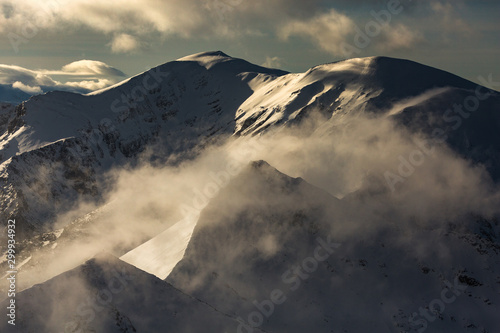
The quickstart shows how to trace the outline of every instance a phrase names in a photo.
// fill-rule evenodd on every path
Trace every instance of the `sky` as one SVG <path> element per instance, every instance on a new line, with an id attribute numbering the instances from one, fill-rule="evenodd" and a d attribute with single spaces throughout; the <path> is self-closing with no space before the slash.
<path id="1" fill-rule="evenodd" d="M 0 85 L 17 88 L 31 95 L 57 89 L 87 92 L 105 87 L 164 63 L 187 55 L 206 51 L 221 50 L 231 56 L 245 59 L 256 64 L 279 68 L 292 72 L 302 72 L 316 65 L 348 58 L 380 55 L 408 59 L 448 71 L 475 82 L 484 83 L 479 76 L 496 81 L 500 80 L 500 1 L 496 0 L 338 0 L 334 1 L 320 0 L 114 0 L 102 1 L 80 0 L 0 0 Z"/>

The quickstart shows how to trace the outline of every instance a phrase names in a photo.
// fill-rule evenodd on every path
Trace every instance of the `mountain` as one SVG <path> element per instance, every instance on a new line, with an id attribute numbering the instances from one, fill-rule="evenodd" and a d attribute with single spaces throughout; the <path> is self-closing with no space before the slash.
<path id="1" fill-rule="evenodd" d="M 58 91 L 32 97 L 19 104 L 0 104 L 0 204 L 2 225 L 15 218 L 19 300 L 19 321 L 25 332 L 61 331 L 62 318 L 72 318 L 70 329 L 103 332 L 207 331 L 328 332 L 376 332 L 460 331 L 493 332 L 498 326 L 495 315 L 498 311 L 499 243 L 498 178 L 500 174 L 499 93 L 440 70 L 406 60 L 381 57 L 358 58 L 314 67 L 302 74 L 261 67 L 218 51 L 196 54 L 166 63 L 108 88 L 85 95 Z M 112 269 L 133 275 L 129 290 L 114 296 L 100 311 L 99 319 L 78 305 L 107 286 Z M 254 158 L 250 152 L 256 142 L 282 173 L 264 161 L 254 162 L 229 175 L 233 155 L 243 155 L 243 165 Z M 388 187 L 383 178 L 389 170 L 398 170 L 401 190 Z M 350 183 L 338 197 L 332 196 L 331 183 Z M 194 214 L 182 220 L 168 208 L 186 208 Z M 121 179 L 120 188 L 130 200 L 111 195 Z M 122 259 L 107 256 L 90 259 L 102 249 Z M 137 206 L 138 213 L 131 216 L 124 205 Z M 8 290 L 8 280 L 2 279 L 0 290 Z M 0 259 L 0 267 L 7 271 L 8 262 Z M 130 178 L 115 179 L 125 171 Z M 0 249 L 5 253 L 7 241 L 1 242 Z M 434 145 L 436 154 L 425 154 Z M 2 240 L 7 234 L 7 228 L 2 228 Z"/>
<path id="2" fill-rule="evenodd" d="M 455 151 L 476 163 L 485 164 L 492 177 L 498 179 L 500 142 L 496 133 L 499 123 L 497 110 L 500 102 L 498 94 L 451 74 L 406 60 L 378 57 L 353 59 L 314 67 L 305 73 L 292 73 L 260 67 L 217 51 L 197 54 L 164 64 L 109 88 L 85 95 L 66 92 L 51 92 L 31 98 L 3 115 L 4 131 L 0 138 L 2 221 L 14 216 L 23 224 L 22 232 L 29 234 L 50 226 L 56 215 L 72 208 L 77 201 L 100 202 L 104 189 L 102 175 L 106 170 L 133 162 L 148 146 L 155 145 L 155 158 L 166 159 L 174 153 L 184 152 L 222 136 L 254 135 L 267 130 L 294 124 L 313 114 L 323 115 L 326 124 L 347 114 L 366 113 L 392 118 L 412 130 L 430 135 L 437 129 Z M 450 113 L 453 104 L 470 103 L 477 87 L 486 98 L 479 102 L 475 112 Z"/>
<path id="3" fill-rule="evenodd" d="M 208 327 L 216 331 L 222 331 L 228 327 L 234 326 L 235 320 L 207 304 L 181 292 L 173 286 L 124 262 L 108 254 L 101 254 L 80 266 L 43 283 L 17 294 L 15 303 L 18 315 L 14 327 L 16 332 L 117 332 L 198 332 Z M 0 324 L 1 331 L 8 331 L 13 328 L 4 319 Z M 1 305 L 6 308 L 9 303 L 5 300 Z"/>
<path id="4" fill-rule="evenodd" d="M 239 329 L 244 332 L 256 326 L 267 332 L 420 332 L 428 326 L 430 332 L 457 332 L 467 330 L 479 332 L 492 332 L 498 327 L 492 315 L 498 310 L 498 255 L 499 251 L 498 240 L 476 239 L 472 243 L 461 238 L 474 233 L 470 232 L 455 232 L 465 225 L 466 221 L 455 221 L 454 226 L 427 229 L 412 224 L 410 220 L 391 221 L 392 212 L 380 216 L 372 211 L 371 221 L 357 215 L 359 211 L 370 212 L 370 202 L 351 206 L 347 200 L 339 200 L 297 178 L 292 178 L 279 172 L 261 160 L 249 166 L 213 199 L 203 211 L 197 223 L 184 256 L 166 280 L 185 292 L 202 300 L 235 317 L 243 319 Z M 482 243 L 480 252 L 476 242 Z"/>
<path id="5" fill-rule="evenodd" d="M 2 164 L 1 188 L 2 216 L 9 217 L 16 216 L 23 226 L 23 232 L 31 233 L 42 228 L 53 219 L 56 213 L 70 209 L 76 200 L 98 201 L 102 188 L 98 177 L 112 166 L 124 165 L 134 159 L 149 145 L 157 142 L 159 155 L 166 156 L 174 152 L 185 151 L 217 135 L 231 135 L 234 129 L 234 113 L 243 100 L 251 95 L 251 90 L 242 75 L 247 70 L 271 77 L 286 74 L 282 71 L 262 68 L 217 52 L 189 57 L 160 66 L 113 87 L 87 95 L 64 92 L 51 92 L 34 97 L 18 106 L 8 114 L 7 129 L 2 135 L 0 153 Z"/>
<path id="6" fill-rule="evenodd" d="M 176 223 L 164 231 L 139 246 L 134 248 L 123 255 L 120 259 L 132 265 L 156 276 L 161 279 L 165 279 L 172 271 L 177 264 L 183 257 L 188 244 L 198 220 L 199 216 L 195 215 L 186 218 Z"/>
<path id="7" fill-rule="evenodd" d="M 500 139 L 496 133 L 500 125 L 500 114 L 496 111 L 500 106 L 500 97 L 498 93 L 446 72 L 407 60 L 379 57 L 353 59 L 314 67 L 304 73 L 284 75 L 272 80 L 258 76 L 249 82 L 254 92 L 239 108 L 236 115 L 235 134 L 252 134 L 284 124 L 299 122 L 313 113 L 320 114 L 326 119 L 332 120 L 329 127 L 334 127 L 334 121 L 346 116 L 363 113 L 384 118 L 389 118 L 416 133 L 424 133 L 433 142 L 445 142 L 455 151 L 465 158 L 485 165 L 493 178 L 498 181 L 500 166 Z"/>
<path id="8" fill-rule="evenodd" d="M 349 198 L 340 200 L 300 178 L 294 178 L 280 172 L 264 161 L 256 161 L 247 166 L 213 197 L 201 213 L 191 234 L 183 240 L 188 244 L 181 259 L 164 281 L 109 255 L 100 255 L 78 267 L 16 295 L 19 316 L 17 324 L 25 332 L 86 331 L 107 332 L 346 332 L 494 332 L 498 325 L 497 314 L 500 301 L 498 292 L 499 262 L 498 230 L 487 237 L 487 221 L 474 221 L 484 229 L 481 233 L 467 230 L 468 220 L 457 220 L 443 227 L 424 228 L 410 219 L 394 221 L 390 210 L 383 215 L 373 208 L 377 198 L 356 202 Z M 160 258 L 164 249 L 157 240 L 156 246 L 137 247 L 138 254 L 148 258 Z M 156 237 L 163 242 L 175 242 L 177 235 L 172 230 Z M 158 265 L 145 265 L 152 269 L 163 269 Z M 162 258 L 168 266 L 170 256 Z"/>
<path id="9" fill-rule="evenodd" d="M 344 61 L 316 66 L 304 73 L 286 75 L 271 81 L 256 78 L 252 80 L 254 93 L 241 107 L 238 113 L 243 113 L 238 119 L 236 133 L 244 133 L 257 129 L 261 130 L 277 123 L 287 122 L 303 118 L 310 112 L 318 110 L 323 111 L 328 118 L 334 116 L 354 112 L 380 112 L 389 111 L 394 104 L 412 98 L 416 99 L 425 93 L 446 87 L 452 90 L 473 90 L 477 86 L 473 83 L 448 73 L 407 60 L 379 57 L 349 59 Z M 250 121 L 258 117 L 259 121 Z"/>

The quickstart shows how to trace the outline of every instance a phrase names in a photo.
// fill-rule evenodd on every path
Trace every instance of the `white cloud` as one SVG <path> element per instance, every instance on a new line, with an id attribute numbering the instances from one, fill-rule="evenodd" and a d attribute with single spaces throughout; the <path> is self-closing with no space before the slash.
<path id="1" fill-rule="evenodd" d="M 402 24 L 396 24 L 391 26 L 388 25 L 384 27 L 382 31 L 379 39 L 377 39 L 375 44 L 378 49 L 386 50 L 390 51 L 391 50 L 409 48 L 419 41 L 423 40 L 423 36 L 417 31 L 412 30 L 406 26 Z"/>
<path id="2" fill-rule="evenodd" d="M 64 85 L 70 87 L 81 88 L 92 91 L 99 90 L 114 84 L 117 81 L 114 81 L 106 79 L 97 79 L 95 80 L 88 80 L 69 82 L 65 82 Z"/>
<path id="3" fill-rule="evenodd" d="M 100 61 L 90 60 L 79 60 L 66 65 L 62 67 L 62 72 L 66 74 L 91 75 L 90 76 L 98 75 L 96 76 L 125 76 L 125 74 L 119 70 L 110 66 L 105 63 Z"/>
<path id="4" fill-rule="evenodd" d="M 327 13 L 321 14 L 306 20 L 292 20 L 279 29 L 279 36 L 285 40 L 292 36 L 298 36 L 310 38 L 320 47 L 324 50 L 336 55 L 343 53 L 342 43 L 353 33 L 355 26 L 354 21 L 348 17 L 332 9 Z"/>
<path id="5" fill-rule="evenodd" d="M 372 19 L 363 25 L 357 25 L 352 19 L 345 15 L 334 10 L 331 10 L 327 13 L 322 13 L 306 20 L 294 20 L 289 22 L 279 30 L 279 36 L 285 40 L 292 36 L 299 36 L 310 39 L 322 49 L 336 56 L 350 56 L 349 50 L 356 49 L 358 54 L 363 48 L 373 47 L 387 51 L 391 50 L 411 47 L 423 37 L 417 32 L 411 30 L 401 23 L 395 24 L 379 24 Z M 376 34 L 370 33 L 366 33 L 368 24 L 374 25 L 379 29 Z M 356 42 L 359 40 L 363 42 Z"/>
<path id="6" fill-rule="evenodd" d="M 0 64 L 0 84 L 6 85 L 10 85 L 14 88 L 19 89 L 30 94 L 38 94 L 50 90 L 90 91 L 104 88 L 117 82 L 119 78 L 126 75 L 119 70 L 99 61 L 87 60 L 80 60 L 64 66 L 59 70 L 48 70 L 44 69 L 36 70 L 32 70 L 18 66 Z M 73 81 L 63 82 L 54 80 L 51 76 L 54 75 L 71 77 Z M 78 78 L 81 80 L 74 80 Z"/>
<path id="7" fill-rule="evenodd" d="M 35 0 L 0 0 L 5 4 L 0 9 L 0 32 L 4 32 L 4 36 L 14 33 L 22 38 L 29 40 L 41 30 L 60 31 L 68 32 L 86 29 L 103 34 L 109 38 L 108 45 L 113 53 L 128 53 L 139 49 L 154 36 L 162 38 L 173 36 L 183 38 L 234 38 L 245 36 L 279 37 L 284 40 L 294 36 L 310 40 L 321 49 L 334 55 L 346 56 L 342 43 L 353 45 L 357 27 L 363 32 L 366 23 L 373 19 L 370 15 L 370 7 L 362 6 L 358 9 L 352 8 L 352 3 L 372 4 L 376 8 L 382 2 L 367 0 L 358 1 L 284 0 L 172 0 L 168 1 L 154 0 L 111 0 L 103 2 L 84 0 L 49 0 L 42 2 Z M 406 4 L 404 14 L 394 18 L 389 25 L 384 25 L 376 39 L 372 38 L 369 48 L 388 50 L 410 47 L 425 37 L 438 34 L 457 36 L 471 34 L 471 26 L 458 16 L 455 3 L 450 0 L 443 0 L 429 3 L 419 1 Z M 417 22 L 411 18 L 423 13 L 430 17 L 429 21 L 421 20 Z M 348 15 L 338 10 L 345 7 L 351 10 Z M 457 0 L 458 4 L 465 4 L 464 0 Z"/>
<path id="8" fill-rule="evenodd" d="M 38 86 L 33 87 L 26 85 L 19 81 L 17 81 L 12 84 L 13 89 L 14 88 L 19 89 L 29 94 L 38 94 L 42 93 L 42 89 Z"/>
<path id="9" fill-rule="evenodd" d="M 262 65 L 262 66 L 270 68 L 280 68 L 282 63 L 282 59 L 278 57 L 271 57 L 268 56 L 267 55 L 266 60 Z"/>
<path id="10" fill-rule="evenodd" d="M 144 33 L 155 31 L 167 34 L 177 34 L 187 36 L 200 32 L 209 28 L 209 21 L 206 8 L 197 1 L 193 0 L 175 1 L 143 0 L 111 0 L 104 2 L 98 2 L 86 0 L 56 0 L 41 2 L 34 0 L 18 0 L 7 2 L 10 15 L 0 15 L 0 30 L 10 31 L 13 26 L 21 27 L 27 23 L 39 29 L 60 29 L 61 23 L 74 27 L 83 26 L 108 34 L 129 32 Z"/>
<path id="11" fill-rule="evenodd" d="M 34 28 L 33 36 L 40 30 L 60 31 L 66 28 L 65 32 L 79 30 L 83 27 L 110 36 L 110 45 L 113 52 L 128 52 L 136 49 L 142 45 L 138 40 L 151 38 L 152 34 L 158 33 L 163 36 L 178 36 L 183 38 L 216 37 L 232 38 L 243 35 L 263 35 L 275 30 L 294 17 L 310 17 L 317 11 L 320 0 L 303 1 L 299 0 L 248 1 L 242 0 L 173 0 L 169 1 L 153 0 L 112 0 L 101 2 L 86 0 L 50 0 L 43 2 L 36 0 L 4 0 L 6 4 L 3 10 L 0 6 L 0 31 L 17 33 L 22 39 L 24 30 Z"/>
<path id="12" fill-rule="evenodd" d="M 135 37 L 132 36 L 128 34 L 120 34 L 115 36 L 110 44 L 111 45 L 111 49 L 113 53 L 127 53 L 135 50 L 139 48 L 140 44 Z"/>
<path id="13" fill-rule="evenodd" d="M 56 85 L 56 82 L 46 75 L 40 72 L 35 71 L 31 70 L 18 66 L 10 65 L 6 65 L 0 64 L 0 84 L 13 84 L 16 82 L 20 82 L 27 86 L 31 86 L 31 87 L 43 85 L 47 86 L 51 86 Z"/>

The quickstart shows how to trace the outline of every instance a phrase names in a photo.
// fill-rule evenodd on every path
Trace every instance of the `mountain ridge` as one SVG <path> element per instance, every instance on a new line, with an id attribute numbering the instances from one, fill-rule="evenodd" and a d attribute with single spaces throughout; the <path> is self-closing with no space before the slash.
<path id="1" fill-rule="evenodd" d="M 19 326 L 41 332 L 91 330 L 104 333 L 136 331 L 163 332 L 167 329 L 177 332 L 231 331 L 250 332 L 324 332 L 339 331 L 417 332 L 428 327 L 433 331 L 450 333 L 465 329 L 475 332 L 492 331 L 495 327 L 494 315 L 498 300 L 496 275 L 498 271 L 498 251 L 493 248 L 486 250 L 458 231 L 461 221 L 449 229 L 421 228 L 410 220 L 387 222 L 393 214 L 379 215 L 368 200 L 351 206 L 301 179 L 284 174 L 263 160 L 250 163 L 215 196 L 202 211 L 183 258 L 165 280 L 161 280 L 108 254 L 99 254 L 76 268 L 18 294 Z M 367 221 L 353 213 L 362 209 L 374 215 Z M 387 221 L 370 232 L 364 232 L 368 224 L 376 225 L 378 220 Z M 65 295 L 65 307 L 57 306 L 55 295 Z M 45 321 L 46 313 L 65 320 Z M 153 256 L 154 252 L 141 254 Z"/>
<path id="2" fill-rule="evenodd" d="M 31 228 L 36 229 L 52 220 L 60 207 L 71 207 L 73 199 L 77 197 L 92 201 L 100 199 L 99 181 L 93 176 L 135 160 L 148 146 L 153 145 L 164 156 L 189 150 L 218 136 L 254 136 L 276 128 L 292 125 L 314 115 L 321 115 L 327 127 L 346 115 L 361 113 L 373 113 L 384 116 L 392 106 L 409 98 L 421 97 L 417 104 L 391 117 L 405 126 L 424 132 L 432 132 L 434 118 L 442 118 L 452 99 L 464 101 L 472 92 L 473 83 L 448 73 L 409 61 L 384 57 L 356 58 L 330 64 L 317 66 L 304 73 L 291 73 L 250 64 L 244 60 L 231 57 L 220 51 L 211 51 L 188 56 L 159 66 L 106 89 L 85 95 L 63 92 L 53 92 L 33 97 L 4 114 L 4 126 L 10 129 L 0 136 L 0 152 L 3 174 L 1 179 L 2 215 L 5 219 L 16 216 Z M 494 133 L 496 115 L 493 110 L 500 104 L 499 94 L 488 89 L 491 96 L 468 120 L 468 124 L 475 124 L 473 128 L 462 126 L 457 132 L 443 119 L 438 125 L 451 134 L 448 142 L 454 150 L 478 163 L 486 163 L 492 176 L 500 175 L 500 160 L 491 160 L 491 151 L 500 151 L 500 142 Z M 39 166 L 44 164 L 58 166 L 51 171 L 52 175 L 45 183 L 37 177 Z M 41 188 L 47 193 L 60 192 L 58 204 L 40 197 L 34 188 Z M 445 85 L 453 88 L 449 91 L 440 91 L 432 98 L 432 109 L 426 108 L 430 98 L 426 97 L 428 90 Z M 485 131 L 473 130 L 486 124 L 492 128 Z M 33 197 L 34 204 L 23 201 L 22 197 Z M 419 107 L 420 112 L 408 112 Z"/>

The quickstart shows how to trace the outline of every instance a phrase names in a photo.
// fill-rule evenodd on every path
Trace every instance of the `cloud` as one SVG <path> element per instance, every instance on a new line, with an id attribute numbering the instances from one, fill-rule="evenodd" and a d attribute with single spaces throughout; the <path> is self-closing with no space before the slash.
<path id="1" fill-rule="evenodd" d="M 345 14 L 341 14 L 336 8 L 347 5 L 316 0 L 303 1 L 293 0 L 255 1 L 251 2 L 240 0 L 206 0 L 202 2 L 195 0 L 173 1 L 164 2 L 157 0 L 134 0 L 98 2 L 90 2 L 86 0 L 63 1 L 57 0 L 43 4 L 33 0 L 20 0 L 16 2 L 10 2 L 0 17 L 0 30 L 11 31 L 21 35 L 27 25 L 36 30 L 45 29 L 58 31 L 62 27 L 76 28 L 84 27 L 110 36 L 109 46 L 114 53 L 126 53 L 139 49 L 141 45 L 140 40 L 151 38 L 152 34 L 158 33 L 163 36 L 178 36 L 184 38 L 214 37 L 221 38 L 233 38 L 244 35 L 265 35 L 277 33 L 283 39 L 296 35 L 314 39 L 319 46 L 332 53 L 338 53 L 338 47 L 335 43 L 343 40 L 345 36 L 353 32 L 354 20 Z"/>
<path id="2" fill-rule="evenodd" d="M 359 25 L 351 18 L 332 9 L 327 13 L 321 13 L 306 20 L 294 20 L 289 22 L 279 30 L 279 35 L 282 39 L 286 40 L 293 36 L 299 36 L 313 41 L 322 49 L 336 56 L 346 56 L 350 55 L 349 50 L 355 49 L 357 54 L 364 48 L 373 47 L 387 51 L 391 50 L 411 47 L 418 41 L 422 39 L 422 36 L 401 23 L 396 24 L 380 23 L 376 22 L 373 18 L 364 25 Z M 374 26 L 376 29 L 371 32 Z"/>
<path id="3" fill-rule="evenodd" d="M 85 0 L 75 0 L 71 1 L 55 0 L 42 3 L 32 0 L 7 1 L 0 19 L 0 31 L 12 31 L 21 35 L 23 27 L 27 25 L 37 30 L 44 29 L 59 30 L 63 27 L 76 28 L 85 27 L 98 32 L 111 35 L 117 34 L 112 39 L 110 46 L 118 50 L 130 49 L 132 42 L 132 34 L 145 36 L 153 32 L 159 32 L 164 35 L 178 35 L 187 37 L 208 32 L 213 33 L 219 30 L 220 22 L 211 20 L 210 10 L 195 0 L 175 1 L 143 0 L 113 0 L 105 2 L 93 2 Z"/>
<path id="4" fill-rule="evenodd" d="M 293 20 L 288 23 L 279 30 L 279 36 L 285 40 L 292 36 L 299 36 L 307 38 L 310 38 L 324 50 L 334 54 L 343 54 L 343 49 L 341 45 L 354 31 L 355 25 L 354 21 L 348 17 L 332 9 L 327 13 L 318 15 L 307 20 Z"/>
<path id="5" fill-rule="evenodd" d="M 98 79 L 94 80 L 85 80 L 81 81 L 65 82 L 64 85 L 67 86 L 77 88 L 82 88 L 91 91 L 93 91 L 105 88 L 112 85 L 116 83 L 116 82 L 111 80 L 105 79 Z"/>
<path id="6" fill-rule="evenodd" d="M 423 163 L 392 193 L 384 178 L 384 172 L 397 170 L 400 156 L 408 157 L 416 148 L 422 147 L 424 139 L 397 126 L 390 117 L 357 114 L 329 120 L 313 114 L 300 125 L 275 132 L 270 131 L 255 137 L 232 137 L 219 145 L 199 147 L 192 159 L 153 166 L 147 156 L 133 168 L 114 168 L 105 178 L 113 181 L 105 196 L 107 204 L 97 207 L 89 207 L 89 203 L 82 202 L 79 210 L 58 217 L 56 228 L 66 228 L 68 243 L 59 242 L 56 254 L 51 254 L 43 274 L 30 274 L 28 270 L 23 281 L 37 283 L 76 264 L 101 250 L 111 251 L 120 255 L 156 235 L 192 212 L 198 213 L 208 204 L 212 206 L 214 221 L 228 219 L 235 222 L 234 214 L 243 206 L 254 207 L 248 212 L 257 218 L 265 206 L 272 213 L 302 211 L 305 201 L 282 200 L 286 182 L 271 185 L 268 178 L 240 178 L 240 173 L 250 161 L 263 159 L 280 171 L 292 177 L 301 177 L 306 181 L 344 200 L 341 205 L 333 207 L 334 216 L 326 216 L 326 220 L 335 221 L 331 226 L 337 236 L 369 237 L 392 223 L 404 230 L 417 222 L 435 229 L 444 228 L 447 223 L 470 213 L 488 217 L 499 212 L 498 203 L 500 194 L 488 178 L 484 169 L 461 158 L 445 146 L 435 146 L 433 154 L 425 155 Z M 257 244 L 263 258 L 276 253 L 282 241 L 264 237 Z M 68 222 L 99 208 L 81 220 L 84 224 L 68 227 Z M 249 229 L 245 236 L 262 235 L 262 229 Z M 161 144 L 149 149 L 160 155 Z M 321 204 L 314 197 L 308 197 L 308 203 Z M 285 228 L 279 239 L 287 237 Z M 311 126 L 319 130 L 312 132 L 308 130 Z M 77 232 L 79 237 L 73 237 L 72 232 Z"/>
<path id="7" fill-rule="evenodd" d="M 412 47 L 416 43 L 423 40 L 422 34 L 417 31 L 413 30 L 406 26 L 402 24 L 396 24 L 392 26 L 386 26 L 384 27 L 379 40 L 377 40 L 376 47 L 382 50 L 389 50 L 403 49 Z"/>
<path id="8" fill-rule="evenodd" d="M 100 61 L 86 60 L 79 60 L 63 66 L 60 70 L 47 70 L 45 69 L 33 70 L 13 65 L 0 64 L 0 84 L 6 85 L 10 85 L 14 88 L 18 89 L 30 94 L 37 94 L 53 90 L 62 90 L 78 92 L 87 92 L 104 88 L 117 82 L 120 78 L 126 76 L 123 72 Z M 73 79 L 64 82 L 53 79 L 54 75 L 71 78 Z"/>
<path id="9" fill-rule="evenodd" d="M 90 75 L 91 76 L 97 75 L 98 76 L 125 76 L 125 74 L 121 71 L 108 65 L 104 62 L 92 60 L 82 60 L 73 62 L 62 67 L 62 73 L 65 74 Z"/>
<path id="10" fill-rule="evenodd" d="M 137 40 L 137 39 L 132 36 L 128 34 L 120 34 L 116 36 L 112 39 L 111 45 L 111 49 L 113 53 L 128 53 L 135 50 L 139 48 L 140 44 Z"/>
<path id="11" fill-rule="evenodd" d="M 214 38 L 233 39 L 245 36 L 264 36 L 286 40 L 294 36 L 312 40 L 318 47 L 334 55 L 345 55 L 340 44 L 344 42 L 352 45 L 357 26 L 363 31 L 366 23 L 374 18 L 369 14 L 373 11 L 388 10 L 386 1 L 372 0 L 349 1 L 293 0 L 254 1 L 234 0 L 186 0 L 180 1 L 140 0 L 114 0 L 103 2 L 93 2 L 86 0 L 55 0 L 44 2 L 32 0 L 7 1 L 0 8 L 0 31 L 8 35 L 14 32 L 21 40 L 33 38 L 40 30 L 75 32 L 85 28 L 104 35 L 110 39 L 107 45 L 113 53 L 126 53 L 136 51 L 153 38 L 179 37 L 185 39 Z M 403 10 L 398 17 L 399 23 L 394 15 L 391 23 L 383 27 L 379 37 L 372 45 L 378 44 L 377 49 L 390 50 L 410 47 L 427 36 L 445 33 L 468 34 L 473 29 L 457 15 L 457 9 L 449 2 L 444 1 L 431 3 L 421 1 L 401 2 Z M 471 1 L 460 1 L 459 5 L 468 6 Z M 432 17 L 429 21 L 425 17 Z"/>
<path id="12" fill-rule="evenodd" d="M 28 86 L 54 86 L 58 83 L 45 74 L 18 66 L 12 65 L 6 65 L 0 64 L 0 84 L 13 84 L 16 82 L 20 82 Z"/>
<path id="13" fill-rule="evenodd" d="M 23 91 L 24 92 L 34 95 L 34 94 L 38 94 L 42 93 L 42 89 L 38 86 L 34 86 L 34 87 L 26 85 L 19 81 L 17 81 L 12 84 L 12 87 Z"/>
<path id="14" fill-rule="evenodd" d="M 401 162 L 400 157 L 407 157 L 419 147 L 424 147 L 429 143 L 424 137 L 411 133 L 395 124 L 390 118 L 356 115 L 334 120 L 331 126 L 336 130 L 324 131 L 317 131 L 312 135 L 303 134 L 301 129 L 284 131 L 271 138 L 264 138 L 265 148 L 259 157 L 267 161 L 284 173 L 294 176 L 298 176 L 338 197 L 343 197 L 357 192 L 366 193 L 371 198 L 361 202 L 368 211 L 371 204 L 386 212 L 390 211 L 404 220 L 416 215 L 420 220 L 428 222 L 455 218 L 469 212 L 488 215 L 499 211 L 495 203 L 500 196 L 498 189 L 493 189 L 484 168 L 459 157 L 445 145 L 435 146 L 432 152 L 425 156 L 423 162 L 403 184 L 392 193 L 384 177 L 386 172 L 397 170 Z M 314 128 L 325 123 L 325 119 L 312 119 Z"/>
<path id="15" fill-rule="evenodd" d="M 271 57 L 267 56 L 266 59 L 266 60 L 262 65 L 263 67 L 274 68 L 280 68 L 282 63 L 282 59 L 278 57 Z"/>
<path id="16" fill-rule="evenodd" d="M 463 20 L 459 15 L 456 10 L 456 4 L 452 4 L 448 2 L 431 2 L 431 8 L 435 15 L 438 20 L 444 39 L 448 40 L 451 34 L 463 36 L 470 37 L 473 31 L 470 25 Z"/>

